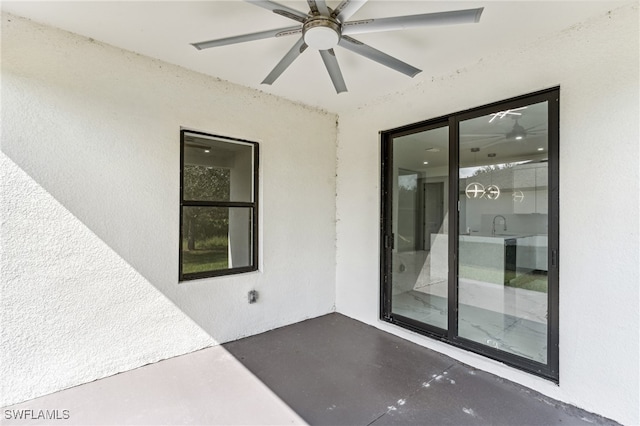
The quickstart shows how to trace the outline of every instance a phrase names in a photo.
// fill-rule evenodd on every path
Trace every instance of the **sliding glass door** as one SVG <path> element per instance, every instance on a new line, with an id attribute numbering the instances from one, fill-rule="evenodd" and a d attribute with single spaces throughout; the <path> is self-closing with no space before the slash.
<path id="1" fill-rule="evenodd" d="M 447 329 L 448 289 L 447 285 L 448 271 L 448 194 L 449 134 L 445 121 L 405 135 L 398 135 L 393 142 L 392 191 L 394 195 L 392 208 L 391 262 L 390 296 L 392 312 L 398 316 L 440 329 Z"/>
<path id="2" fill-rule="evenodd" d="M 381 315 L 383 319 L 554 380 L 558 379 L 558 104 L 559 90 L 553 89 L 385 132 L 382 141 L 382 180 Z"/>
<path id="3" fill-rule="evenodd" d="M 459 163 L 458 296 L 458 336 L 542 363 L 547 361 L 548 268 L 547 262 L 549 217 L 548 196 L 548 101 L 513 109 L 508 109 L 460 121 L 459 126 L 460 148 Z"/>

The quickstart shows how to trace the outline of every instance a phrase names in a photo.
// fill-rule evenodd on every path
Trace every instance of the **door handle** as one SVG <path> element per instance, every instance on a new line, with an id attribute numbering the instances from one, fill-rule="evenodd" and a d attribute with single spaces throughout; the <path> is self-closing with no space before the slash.
<path id="1" fill-rule="evenodd" d="M 394 234 L 386 234 L 385 237 L 385 248 L 388 249 L 394 249 Z"/>

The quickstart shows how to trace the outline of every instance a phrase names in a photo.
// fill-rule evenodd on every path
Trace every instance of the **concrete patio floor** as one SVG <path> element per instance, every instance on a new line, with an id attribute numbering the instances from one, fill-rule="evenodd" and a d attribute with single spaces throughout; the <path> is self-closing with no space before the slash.
<path id="1" fill-rule="evenodd" d="M 45 424 L 68 425 L 245 424 L 392 425 L 567 425 L 618 424 L 610 420 L 549 398 L 529 389 L 487 373 L 472 368 L 447 357 L 339 314 L 331 314 L 164 361 L 2 409 L 2 424 L 26 425 Z M 68 418 L 56 420 L 39 419 L 35 420 L 15 419 L 15 414 L 26 413 L 35 418 L 41 410 L 48 410 L 63 418 L 65 409 Z"/>

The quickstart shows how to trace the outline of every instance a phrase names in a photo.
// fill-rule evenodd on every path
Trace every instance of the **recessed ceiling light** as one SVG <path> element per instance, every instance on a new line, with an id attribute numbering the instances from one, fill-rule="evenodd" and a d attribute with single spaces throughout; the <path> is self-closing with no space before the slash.
<path id="1" fill-rule="evenodd" d="M 428 161 L 424 161 L 423 164 L 425 165 L 429 164 Z"/>
<path id="2" fill-rule="evenodd" d="M 537 148 L 538 151 L 544 151 L 544 148 L 540 147 L 541 148 Z"/>
<path id="3" fill-rule="evenodd" d="M 205 153 L 210 153 L 210 150 L 209 149 L 205 149 L 204 152 Z"/>

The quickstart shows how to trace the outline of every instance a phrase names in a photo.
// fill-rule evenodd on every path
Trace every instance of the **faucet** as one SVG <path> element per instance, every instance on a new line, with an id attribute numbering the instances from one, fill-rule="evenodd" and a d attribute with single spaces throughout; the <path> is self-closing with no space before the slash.
<path id="1" fill-rule="evenodd" d="M 492 236 L 495 236 L 496 230 L 496 219 L 501 218 L 502 218 L 503 222 L 503 230 L 506 231 L 507 231 L 507 226 L 506 219 L 504 216 L 500 215 L 496 215 L 493 219 L 492 228 Z"/>

